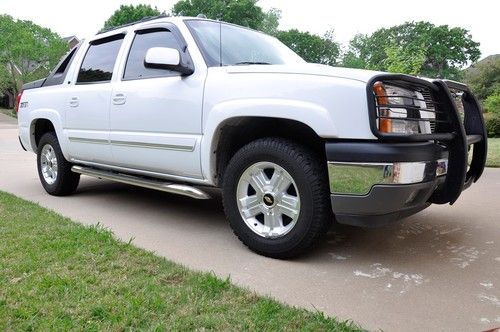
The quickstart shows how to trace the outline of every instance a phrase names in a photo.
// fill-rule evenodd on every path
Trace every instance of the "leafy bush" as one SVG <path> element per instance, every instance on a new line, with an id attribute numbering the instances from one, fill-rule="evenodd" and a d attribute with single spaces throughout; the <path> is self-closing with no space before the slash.
<path id="1" fill-rule="evenodd" d="M 484 102 L 484 107 L 487 112 L 496 113 L 494 114 L 500 115 L 500 88 L 498 88 L 494 93 L 487 97 L 485 101 Z"/>
<path id="2" fill-rule="evenodd" d="M 500 112 L 498 113 L 491 113 L 485 114 L 485 123 L 488 136 L 489 137 L 500 137 Z"/>

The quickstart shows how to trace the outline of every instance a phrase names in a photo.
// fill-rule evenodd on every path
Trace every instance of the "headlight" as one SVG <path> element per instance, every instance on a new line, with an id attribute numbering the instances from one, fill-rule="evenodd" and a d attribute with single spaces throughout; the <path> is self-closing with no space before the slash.
<path id="1" fill-rule="evenodd" d="M 401 134 L 410 135 L 408 134 L 431 133 L 431 122 L 436 119 L 434 111 L 427 111 L 427 107 L 425 99 L 421 92 L 379 82 L 376 82 L 373 86 L 378 113 L 378 127 L 379 131 L 384 133 Z"/>

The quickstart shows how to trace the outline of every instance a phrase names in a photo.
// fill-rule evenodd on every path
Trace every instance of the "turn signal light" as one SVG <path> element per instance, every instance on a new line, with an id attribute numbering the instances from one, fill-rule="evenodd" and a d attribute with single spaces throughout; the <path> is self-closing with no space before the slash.
<path id="1" fill-rule="evenodd" d="M 382 118 L 390 116 L 390 110 L 386 108 L 380 108 L 379 129 L 380 132 L 388 133 L 392 132 L 392 119 Z M 377 101 L 377 105 L 388 105 L 389 102 L 386 91 L 382 82 L 378 81 L 374 83 L 373 88 Z"/>

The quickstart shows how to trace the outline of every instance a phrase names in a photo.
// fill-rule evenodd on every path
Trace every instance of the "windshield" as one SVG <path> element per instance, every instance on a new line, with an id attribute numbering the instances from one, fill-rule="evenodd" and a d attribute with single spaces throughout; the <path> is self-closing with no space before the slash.
<path id="1" fill-rule="evenodd" d="M 219 22 L 203 20 L 185 20 L 198 45 L 206 61 L 208 66 L 250 65 L 253 64 L 291 64 L 304 63 L 304 60 L 278 40 L 275 38 L 253 30 Z"/>

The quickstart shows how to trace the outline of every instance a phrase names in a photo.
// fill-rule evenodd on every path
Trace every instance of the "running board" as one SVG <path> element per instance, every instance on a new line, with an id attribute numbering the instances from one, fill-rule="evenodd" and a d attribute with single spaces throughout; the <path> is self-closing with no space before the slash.
<path id="1" fill-rule="evenodd" d="M 148 179 L 131 175 L 109 171 L 99 170 L 98 169 L 80 166 L 72 166 L 71 170 L 76 173 L 98 178 L 101 179 L 105 179 L 118 182 L 132 185 L 156 190 L 171 193 L 182 195 L 198 199 L 209 199 L 210 197 L 207 193 L 197 188 L 188 185 L 178 184 L 170 182 L 164 182 L 160 180 Z"/>

